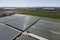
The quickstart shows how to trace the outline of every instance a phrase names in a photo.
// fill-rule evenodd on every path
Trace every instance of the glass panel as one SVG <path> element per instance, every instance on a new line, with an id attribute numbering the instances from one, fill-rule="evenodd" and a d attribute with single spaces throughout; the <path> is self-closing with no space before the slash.
<path id="1" fill-rule="evenodd" d="M 0 17 L 0 22 L 4 22 L 12 20 L 16 20 L 15 19 L 26 15 L 15 14 L 14 15 L 1 18 Z"/>
<path id="2" fill-rule="evenodd" d="M 30 26 L 39 19 L 39 17 L 29 16 L 22 17 L 24 16 L 21 17 L 16 19 L 8 22 L 6 22 L 6 24 L 11 25 L 13 27 L 17 28 L 21 30 L 24 30 Z"/>
<path id="3" fill-rule="evenodd" d="M 0 23 L 0 40 L 13 40 L 16 36 L 20 34 L 21 32 L 12 28 L 8 28 L 10 27 Z"/>
<path id="4" fill-rule="evenodd" d="M 24 35 L 22 35 L 15 40 L 39 40 L 30 36 Z"/>
<path id="5" fill-rule="evenodd" d="M 59 22 L 55 21 L 48 20 L 44 19 L 46 20 L 42 19 L 40 19 L 39 21 L 30 28 L 27 30 L 27 31 L 35 34 L 41 36 L 50 40 L 60 40 L 60 22 L 59 24 L 60 20 Z"/>

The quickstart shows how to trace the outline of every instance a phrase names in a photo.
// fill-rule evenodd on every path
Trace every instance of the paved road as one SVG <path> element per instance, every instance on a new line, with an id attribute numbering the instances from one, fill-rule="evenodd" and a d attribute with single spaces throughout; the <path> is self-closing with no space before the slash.
<path id="1" fill-rule="evenodd" d="M 19 14 L 14 14 L 14 15 L 1 18 L 0 19 L 0 40 L 60 40 L 60 20 L 56 19 L 47 18 L 41 17 L 32 16 Z M 26 32 L 29 33 L 28 35 L 22 33 Z M 32 35 L 29 35 L 30 33 Z"/>

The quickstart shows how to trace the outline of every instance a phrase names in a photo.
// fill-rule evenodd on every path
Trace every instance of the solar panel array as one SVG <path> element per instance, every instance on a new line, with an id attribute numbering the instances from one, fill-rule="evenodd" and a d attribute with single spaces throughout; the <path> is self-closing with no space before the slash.
<path id="1" fill-rule="evenodd" d="M 31 36 L 21 34 L 26 31 L 30 33 L 32 33 L 38 36 L 45 38 L 49 40 L 60 40 L 60 20 L 48 18 L 39 17 L 26 15 L 19 14 L 15 14 L 15 15 L 4 17 L 0 18 L 0 40 L 38 40 L 38 39 Z"/>
<path id="2" fill-rule="evenodd" d="M 60 40 L 60 23 L 58 22 L 54 22 L 50 20 L 45 20 L 47 19 L 44 20 L 43 18 L 41 19 L 35 24 L 30 28 L 26 31 L 28 31 L 35 34 L 48 39 L 51 40 Z"/>
<path id="3" fill-rule="evenodd" d="M 13 27 L 14 27 L 23 31 L 25 30 L 33 24 L 39 19 L 39 17 L 29 16 L 23 16 L 21 17 L 20 17 L 16 19 L 11 21 L 5 22 L 5 24 L 10 25 Z"/>

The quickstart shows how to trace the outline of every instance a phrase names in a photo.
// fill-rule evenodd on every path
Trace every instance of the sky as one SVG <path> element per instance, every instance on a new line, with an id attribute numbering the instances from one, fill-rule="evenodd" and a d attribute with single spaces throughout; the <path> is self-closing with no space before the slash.
<path id="1" fill-rule="evenodd" d="M 0 7 L 60 7 L 60 0 L 0 0 Z"/>

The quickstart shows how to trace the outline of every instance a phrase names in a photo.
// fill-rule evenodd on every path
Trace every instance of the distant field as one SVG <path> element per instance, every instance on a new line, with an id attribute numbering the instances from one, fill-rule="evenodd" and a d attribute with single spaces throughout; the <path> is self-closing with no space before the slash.
<path id="1" fill-rule="evenodd" d="M 1 12 L 0 11 L 0 15 L 3 15 L 5 13 Z"/>
<path id="2" fill-rule="evenodd" d="M 22 13 L 26 15 L 30 15 L 42 17 L 54 18 L 55 19 L 60 19 L 60 14 L 56 13 L 50 13 L 42 12 L 38 12 L 26 11 L 15 11 L 18 13 Z M 3 15 L 4 13 L 5 12 L 0 12 L 0 15 Z"/>
<path id="3" fill-rule="evenodd" d="M 52 13 L 41 12 L 24 12 L 24 14 L 29 15 L 37 16 L 42 17 L 46 17 L 51 18 L 60 19 L 60 14 L 59 14 L 54 13 L 56 14 Z"/>

